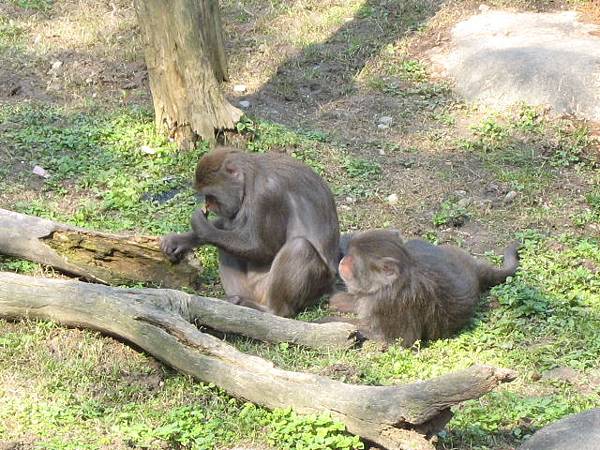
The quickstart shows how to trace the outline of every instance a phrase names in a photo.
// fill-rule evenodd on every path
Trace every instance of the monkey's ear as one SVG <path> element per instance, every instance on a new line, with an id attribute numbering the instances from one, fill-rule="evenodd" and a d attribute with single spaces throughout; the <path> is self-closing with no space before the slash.
<path id="1" fill-rule="evenodd" d="M 243 174 L 239 167 L 234 163 L 230 161 L 226 162 L 224 167 L 227 174 L 235 179 L 239 181 L 243 181 Z"/>
<path id="2" fill-rule="evenodd" d="M 399 262 L 396 258 L 389 257 L 385 257 L 380 260 L 379 266 L 382 272 L 385 276 L 393 279 L 398 277 L 401 271 L 400 267 Z"/>

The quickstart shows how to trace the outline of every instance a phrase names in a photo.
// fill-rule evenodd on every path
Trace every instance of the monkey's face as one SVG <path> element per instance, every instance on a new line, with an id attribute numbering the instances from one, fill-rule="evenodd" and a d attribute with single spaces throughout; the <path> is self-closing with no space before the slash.
<path id="1" fill-rule="evenodd" d="M 231 219 L 235 217 L 240 209 L 243 201 L 244 193 L 244 175 L 241 169 L 231 160 L 234 155 L 225 153 L 221 153 L 222 160 L 220 161 L 220 165 L 216 166 L 215 156 L 213 154 L 206 155 L 200 162 L 196 171 L 195 186 L 198 192 L 204 195 L 205 199 L 205 206 L 206 210 L 214 213 L 223 218 Z M 219 157 L 219 152 L 216 156 Z"/>
<path id="2" fill-rule="evenodd" d="M 221 217 L 231 219 L 235 217 L 240 208 L 242 196 L 240 190 L 236 189 L 235 185 L 228 186 L 214 185 L 210 185 L 198 191 L 204 195 L 206 212 L 212 212 Z"/>
<path id="3" fill-rule="evenodd" d="M 382 258 L 372 257 L 363 257 L 350 253 L 339 262 L 339 272 L 350 293 L 357 294 L 369 294 L 378 291 L 384 287 L 393 283 L 397 279 L 399 271 L 397 259 L 387 257 Z"/>
<path id="4" fill-rule="evenodd" d="M 340 261 L 339 272 L 347 287 L 349 292 L 355 294 L 370 294 L 378 291 L 397 282 L 403 275 L 410 263 L 408 256 L 402 246 L 402 241 L 397 231 L 393 230 L 374 230 L 357 234 L 349 243 L 347 255 Z"/>

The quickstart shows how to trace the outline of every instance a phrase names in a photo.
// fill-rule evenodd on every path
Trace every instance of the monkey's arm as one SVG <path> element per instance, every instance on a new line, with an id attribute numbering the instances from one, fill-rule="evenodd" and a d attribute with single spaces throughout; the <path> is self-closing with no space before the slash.
<path id="1" fill-rule="evenodd" d="M 273 260 L 281 246 L 277 244 L 278 240 L 275 235 L 270 242 L 262 242 L 257 233 L 252 231 L 258 228 L 252 223 L 246 223 L 244 227 L 230 230 L 225 230 L 218 227 L 217 221 L 213 222 L 209 222 L 201 211 L 197 211 L 192 218 L 192 229 L 197 239 L 205 243 L 209 243 L 225 250 L 232 255 L 241 259 L 253 261 L 260 263 L 269 263 Z"/>
<path id="2" fill-rule="evenodd" d="M 161 238 L 160 247 L 162 252 L 173 262 L 178 262 L 190 251 L 208 242 L 202 239 L 193 231 L 190 231 L 185 233 L 170 233 Z M 223 228 L 222 219 L 218 218 L 211 223 L 216 228 Z M 195 214 L 199 212 L 203 214 L 202 210 L 198 210 Z"/>

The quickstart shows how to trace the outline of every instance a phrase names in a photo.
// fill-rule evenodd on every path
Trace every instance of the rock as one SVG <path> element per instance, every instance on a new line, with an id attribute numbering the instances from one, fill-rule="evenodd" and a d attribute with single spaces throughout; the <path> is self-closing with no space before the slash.
<path id="1" fill-rule="evenodd" d="M 520 102 L 533 105 L 548 105 L 558 114 L 571 114 L 594 121 L 600 121 L 600 90 L 597 83 L 600 78 L 600 26 L 579 21 L 575 11 L 542 13 L 489 10 L 473 16 L 455 25 L 451 32 L 451 44 L 432 50 L 429 55 L 433 61 L 445 69 L 445 73 L 454 79 L 457 90 L 470 101 L 483 103 L 496 109 L 507 108 Z"/>
<path id="2" fill-rule="evenodd" d="M 541 429 L 519 447 L 519 450 L 598 450 L 600 441 L 600 409 L 597 408 L 581 413 L 569 416 Z"/>
<path id="3" fill-rule="evenodd" d="M 461 198 L 466 196 L 467 194 L 468 193 L 464 190 L 456 190 L 455 192 L 454 190 L 454 195 L 458 196 L 456 197 L 461 197 Z"/>
<path id="4" fill-rule="evenodd" d="M 50 68 L 47 73 L 49 75 L 56 75 L 59 73 L 60 69 L 63 64 L 62 61 L 58 60 L 57 60 L 53 62 L 51 66 L 51 70 Z"/>
<path id="5" fill-rule="evenodd" d="M 397 204 L 399 199 L 398 195 L 394 193 L 386 197 L 386 202 L 391 205 L 393 206 Z"/>
<path id="6" fill-rule="evenodd" d="M 245 108 L 243 109 L 249 108 L 251 104 L 250 102 L 246 100 L 243 100 L 239 102 L 240 107 Z"/>
<path id="7" fill-rule="evenodd" d="M 385 129 L 389 128 L 389 125 L 381 124 L 381 123 L 377 125 L 379 129 Z"/>
<path id="8" fill-rule="evenodd" d="M 567 382 L 571 384 L 575 384 L 580 378 L 580 374 L 575 370 L 571 368 L 567 367 L 558 367 L 544 372 L 541 377 L 542 380 L 552 380 L 563 381 Z"/>
<path id="9" fill-rule="evenodd" d="M 41 177 L 46 178 L 44 179 L 50 178 L 50 174 L 43 168 L 41 166 L 37 166 L 37 165 L 33 168 L 32 173 Z"/>
<path id="10" fill-rule="evenodd" d="M 390 116 L 383 116 L 379 118 L 378 123 L 384 125 L 388 127 L 392 124 L 393 120 L 394 119 Z"/>
<path id="11" fill-rule="evenodd" d="M 347 203 L 354 204 L 356 201 L 357 200 L 350 196 L 347 196 L 345 199 Z"/>
<path id="12" fill-rule="evenodd" d="M 505 195 L 504 199 L 504 203 L 507 204 L 509 204 L 513 202 L 518 195 L 519 194 L 515 191 L 510 191 Z"/>
<path id="13" fill-rule="evenodd" d="M 242 84 L 238 84 L 234 86 L 233 90 L 237 93 L 241 93 L 246 92 L 247 88 L 246 85 Z"/>
<path id="14" fill-rule="evenodd" d="M 384 149 L 380 149 L 379 148 L 378 153 L 380 156 L 385 156 L 386 154 Z"/>
<path id="15" fill-rule="evenodd" d="M 140 148 L 140 152 L 151 155 L 156 154 L 156 150 L 148 146 L 145 145 Z"/>

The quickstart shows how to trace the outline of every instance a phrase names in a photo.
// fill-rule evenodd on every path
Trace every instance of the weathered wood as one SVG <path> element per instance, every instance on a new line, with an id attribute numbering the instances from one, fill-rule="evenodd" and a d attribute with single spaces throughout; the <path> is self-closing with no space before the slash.
<path id="1" fill-rule="evenodd" d="M 152 282 L 171 288 L 192 288 L 197 285 L 201 269 L 200 263 L 191 254 L 180 264 L 174 265 L 160 252 L 158 237 L 146 236 L 118 235 L 93 231 L 54 222 L 49 220 L 0 209 L 0 254 L 10 255 L 51 266 L 65 273 L 72 274 L 90 281 L 107 284 L 121 284 L 129 282 Z"/>
<path id="2" fill-rule="evenodd" d="M 66 325 L 90 328 L 119 337 L 133 343 L 172 367 L 201 380 L 214 383 L 233 395 L 271 408 L 291 406 L 300 413 L 314 413 L 328 411 L 335 418 L 345 423 L 349 431 L 389 449 L 433 450 L 433 446 L 418 430 L 429 430 L 443 426 L 450 417 L 449 408 L 465 400 L 476 398 L 492 390 L 500 383 L 513 380 L 515 376 L 512 371 L 484 366 L 478 366 L 430 380 L 399 386 L 370 386 L 350 385 L 313 374 L 298 373 L 278 369 L 266 360 L 240 352 L 223 341 L 202 332 L 177 314 L 163 308 L 169 301 L 146 301 L 148 297 L 135 290 L 116 289 L 73 281 L 39 278 L 0 272 L 0 317 L 13 319 L 32 318 L 53 320 Z"/>
<path id="3" fill-rule="evenodd" d="M 135 5 L 140 27 L 145 43 L 145 56 L 154 104 L 156 124 L 158 129 L 166 128 L 182 147 L 192 147 L 199 137 L 214 142 L 216 130 L 232 128 L 242 115 L 241 111 L 227 102 L 220 89 L 219 82 L 227 78 L 227 72 L 218 2 L 214 0 L 135 0 Z"/>

